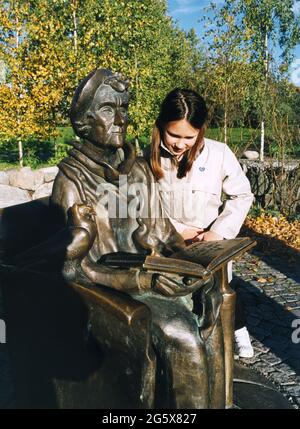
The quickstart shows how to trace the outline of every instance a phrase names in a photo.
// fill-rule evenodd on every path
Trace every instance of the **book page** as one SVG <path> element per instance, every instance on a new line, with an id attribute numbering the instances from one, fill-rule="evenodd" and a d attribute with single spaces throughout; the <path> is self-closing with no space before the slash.
<path id="1" fill-rule="evenodd" d="M 181 259 L 201 264 L 209 270 L 213 271 L 218 267 L 230 261 L 253 247 L 256 243 L 249 238 L 245 237 L 244 238 L 240 238 L 225 240 L 205 242 L 203 241 L 198 242 L 191 245 L 182 250 L 171 255 L 172 258 Z"/>

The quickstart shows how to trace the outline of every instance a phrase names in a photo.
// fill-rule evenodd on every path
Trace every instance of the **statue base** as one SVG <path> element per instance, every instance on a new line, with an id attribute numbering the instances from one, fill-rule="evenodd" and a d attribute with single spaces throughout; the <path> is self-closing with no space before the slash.
<path id="1" fill-rule="evenodd" d="M 243 409 L 292 409 L 293 407 L 283 394 L 265 377 L 257 372 L 235 361 L 234 370 L 234 386 L 233 390 L 234 394 L 234 408 Z"/>

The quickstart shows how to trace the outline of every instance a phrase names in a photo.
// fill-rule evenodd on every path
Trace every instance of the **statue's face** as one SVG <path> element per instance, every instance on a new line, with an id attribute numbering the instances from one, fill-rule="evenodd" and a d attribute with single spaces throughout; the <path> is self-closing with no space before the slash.
<path id="1" fill-rule="evenodd" d="M 98 146 L 110 146 L 115 148 L 122 147 L 124 143 L 128 120 L 127 112 L 128 108 L 128 92 L 118 92 L 116 91 L 108 85 L 103 84 L 98 88 L 96 92 L 88 113 L 89 123 L 92 126 L 88 139 Z"/>

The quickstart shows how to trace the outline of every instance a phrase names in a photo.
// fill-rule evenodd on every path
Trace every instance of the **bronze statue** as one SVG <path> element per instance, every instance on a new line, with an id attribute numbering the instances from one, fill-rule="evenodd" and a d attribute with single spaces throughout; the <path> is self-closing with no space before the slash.
<path id="1" fill-rule="evenodd" d="M 71 121 L 74 129 L 81 141 L 75 141 L 69 155 L 59 165 L 60 171 L 54 183 L 51 204 L 63 211 L 67 224 L 68 214 L 75 205 L 86 205 L 94 211 L 97 230 L 93 244 L 86 247 L 87 252 L 84 257 L 66 258 L 64 273 L 66 279 L 84 284 L 95 283 L 124 292 L 147 304 L 151 309 L 153 325 L 152 337 L 155 349 L 162 362 L 166 378 L 171 386 L 167 403 L 174 408 L 204 408 L 224 406 L 224 384 L 223 341 L 219 313 L 222 297 L 216 276 L 208 279 L 191 278 L 169 273 L 154 274 L 145 270 L 110 267 L 98 263 L 101 256 L 114 252 L 126 252 L 168 256 L 186 246 L 162 211 L 151 171 L 144 159 L 136 158 L 134 148 L 125 139 L 127 125 L 128 93 L 128 83 L 119 76 L 108 70 L 98 69 L 89 74 L 81 83 L 75 93 L 70 112 Z M 107 205 L 101 203 L 104 191 L 109 190 L 121 208 L 124 195 L 121 184 L 125 181 L 127 187 L 133 185 L 139 188 L 139 197 L 135 205 L 137 217 L 127 215 L 120 217 L 119 212 L 112 216 Z M 137 195 L 126 196 L 126 206 L 134 204 Z"/>

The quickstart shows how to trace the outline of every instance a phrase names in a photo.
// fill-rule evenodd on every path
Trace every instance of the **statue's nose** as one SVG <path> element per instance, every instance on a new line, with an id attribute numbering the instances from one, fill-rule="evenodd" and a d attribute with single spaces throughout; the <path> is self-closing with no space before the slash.
<path id="1" fill-rule="evenodd" d="M 125 122 L 125 120 L 123 116 L 119 110 L 117 109 L 116 111 L 114 123 L 116 125 L 123 126 Z"/>

